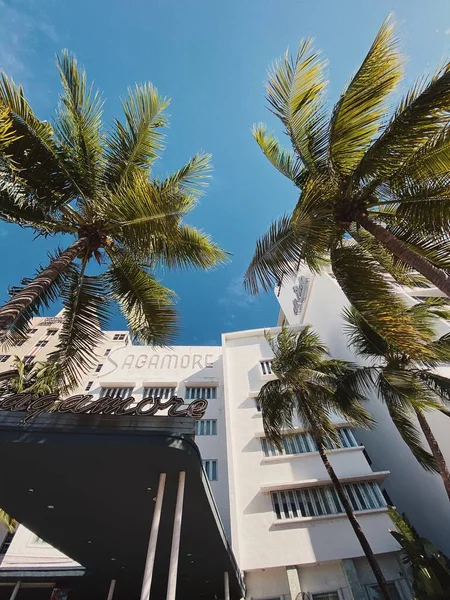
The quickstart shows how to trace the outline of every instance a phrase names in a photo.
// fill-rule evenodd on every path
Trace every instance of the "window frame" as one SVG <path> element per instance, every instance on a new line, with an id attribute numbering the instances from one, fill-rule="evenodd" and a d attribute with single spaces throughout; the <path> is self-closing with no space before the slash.
<path id="1" fill-rule="evenodd" d="M 218 481 L 218 459 L 207 458 L 209 459 L 202 459 L 202 464 L 204 472 L 209 482 Z M 211 465 L 211 473 L 208 465 L 209 462 Z"/>

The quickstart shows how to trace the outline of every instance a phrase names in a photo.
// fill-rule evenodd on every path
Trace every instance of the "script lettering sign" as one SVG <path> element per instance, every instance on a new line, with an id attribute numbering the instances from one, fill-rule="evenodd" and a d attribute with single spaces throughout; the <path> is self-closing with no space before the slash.
<path id="1" fill-rule="evenodd" d="M 155 416 L 159 411 L 166 410 L 169 417 L 182 417 L 189 416 L 200 420 L 204 415 L 208 402 L 204 399 L 198 399 L 185 406 L 183 399 L 173 396 L 170 400 L 162 401 L 160 397 L 146 397 L 139 401 L 132 396 L 125 398 L 113 398 L 107 395 L 95 400 L 93 395 L 77 395 L 61 400 L 55 393 L 38 397 L 28 393 L 18 393 L 9 396 L 0 398 L 0 411 L 25 411 L 29 414 L 24 418 L 24 422 L 43 413 L 53 412 L 77 414 L 104 414 L 127 415 L 140 415 Z"/>

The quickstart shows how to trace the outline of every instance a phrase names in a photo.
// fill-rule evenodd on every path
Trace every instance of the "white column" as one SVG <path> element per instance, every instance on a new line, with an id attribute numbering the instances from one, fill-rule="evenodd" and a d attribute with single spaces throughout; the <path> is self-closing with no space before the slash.
<path id="1" fill-rule="evenodd" d="M 179 472 L 179 479 L 176 503 L 174 524 L 170 559 L 167 591 L 166 600 L 175 600 L 178 568 L 178 564 L 180 541 L 181 528 L 185 481 L 185 472 Z"/>
<path id="2" fill-rule="evenodd" d="M 154 563 L 161 515 L 166 478 L 166 473 L 161 473 L 160 475 L 153 516 L 144 571 L 143 582 L 141 591 L 140 600 L 149 600 L 151 587 Z"/>
<path id="3" fill-rule="evenodd" d="M 16 597 L 20 587 L 21 583 L 20 581 L 17 581 L 12 592 L 11 597 L 10 595 L 10 600 L 15 600 Z"/>
<path id="4" fill-rule="evenodd" d="M 288 582 L 291 600 L 296 600 L 297 596 L 301 593 L 301 585 L 298 570 L 296 566 L 287 566 L 286 571 Z"/>
<path id="5" fill-rule="evenodd" d="M 107 600 L 112 600 L 115 588 L 116 583 L 116 579 L 112 579 L 110 583 L 109 589 L 107 597 Z"/>
<path id="6" fill-rule="evenodd" d="M 224 572 L 224 600 L 230 600 L 229 580 L 229 576 L 228 572 Z"/>

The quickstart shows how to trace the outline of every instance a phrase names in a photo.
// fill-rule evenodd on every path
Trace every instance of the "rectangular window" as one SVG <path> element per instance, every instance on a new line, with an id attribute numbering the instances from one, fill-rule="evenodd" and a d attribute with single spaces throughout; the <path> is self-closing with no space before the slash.
<path id="1" fill-rule="evenodd" d="M 383 600 L 383 596 L 380 590 L 378 585 L 366 585 L 366 589 L 369 600 Z M 395 583 L 391 581 L 392 582 L 387 582 L 387 586 L 389 594 L 392 600 L 401 600 L 400 596 L 396 588 Z"/>
<path id="2" fill-rule="evenodd" d="M 89 381 L 86 386 L 85 389 L 85 391 L 89 391 L 91 388 L 94 382 L 93 381 Z"/>
<path id="3" fill-rule="evenodd" d="M 260 412 L 262 411 L 262 409 L 260 401 L 256 398 L 255 399 L 255 403 L 257 411 Z"/>
<path id="4" fill-rule="evenodd" d="M 339 600 L 339 597 L 338 592 L 329 592 L 327 593 L 313 594 L 312 596 L 313 600 Z"/>
<path id="5" fill-rule="evenodd" d="M 204 436 L 217 435 L 217 420 L 213 419 L 202 419 L 196 421 L 195 434 L 199 436 Z"/>
<path id="6" fill-rule="evenodd" d="M 322 486 L 317 487 L 271 492 L 273 507 L 277 520 L 337 514 L 343 514 L 344 510 L 333 486 Z M 354 511 L 367 510 L 384 507 L 386 504 L 377 483 L 370 481 L 343 485 Z"/>
<path id="7" fill-rule="evenodd" d="M 265 457 L 298 454 L 316 452 L 317 448 L 310 434 L 306 432 L 284 435 L 282 435 L 281 448 L 279 448 L 264 438 L 261 438 L 261 444 Z M 338 433 L 340 441 L 339 445 L 330 440 L 326 443 L 329 449 L 347 448 L 352 447 L 357 447 L 358 444 L 349 428 L 338 428 Z"/>
<path id="8" fill-rule="evenodd" d="M 104 352 L 104 356 L 108 356 L 110 353 L 111 349 L 106 349 L 105 354 Z"/>
<path id="9" fill-rule="evenodd" d="M 119 398 L 123 399 L 127 398 L 131 396 L 133 392 L 133 387 L 118 387 L 114 388 L 101 388 L 100 393 L 100 397 L 107 396 L 114 398 Z"/>
<path id="10" fill-rule="evenodd" d="M 262 360 L 264 361 L 260 361 L 260 364 L 263 376 L 264 375 L 268 375 L 272 374 L 272 360 Z"/>
<path id="11" fill-rule="evenodd" d="M 8 550 L 15 534 L 15 532 L 9 532 L 6 536 L 0 548 L 0 555 L 5 555 Z"/>
<path id="12" fill-rule="evenodd" d="M 144 387 L 143 394 L 143 398 L 147 398 L 150 397 L 155 398 L 159 398 L 162 400 L 168 400 L 174 396 L 175 396 L 176 388 L 174 387 Z"/>
<path id="13" fill-rule="evenodd" d="M 126 334 L 114 334 L 113 339 L 115 341 L 122 341 L 126 339 Z"/>
<path id="14" fill-rule="evenodd" d="M 31 329 L 29 333 L 30 335 L 35 333 L 39 330 L 35 328 L 33 329 Z"/>
<path id="15" fill-rule="evenodd" d="M 202 461 L 204 469 L 209 481 L 217 481 L 218 479 L 217 459 L 207 459 Z"/>
<path id="16" fill-rule="evenodd" d="M 19 339 L 16 341 L 14 343 L 15 346 L 21 346 L 25 343 L 26 339 L 24 337 L 23 339 Z"/>
<path id="17" fill-rule="evenodd" d="M 186 387 L 185 394 L 185 399 L 187 400 L 206 399 L 204 400 L 217 399 L 217 387 Z"/>
<path id="18" fill-rule="evenodd" d="M 31 355 L 27 356 L 26 355 L 23 359 L 23 362 L 26 364 L 31 364 L 34 360 L 35 357 Z"/>
<path id="19" fill-rule="evenodd" d="M 95 372 L 100 372 L 102 368 L 103 364 L 98 364 L 95 370 Z"/>
<path id="20" fill-rule="evenodd" d="M 0 355 L 0 362 L 5 362 L 9 359 L 11 355 Z"/>
<path id="21" fill-rule="evenodd" d="M 58 330 L 52 329 L 48 329 L 47 332 L 47 336 L 52 337 L 50 336 L 55 336 L 58 332 Z"/>
<path id="22" fill-rule="evenodd" d="M 44 340 L 40 340 L 36 342 L 36 347 L 43 347 L 47 345 L 48 341 Z"/>

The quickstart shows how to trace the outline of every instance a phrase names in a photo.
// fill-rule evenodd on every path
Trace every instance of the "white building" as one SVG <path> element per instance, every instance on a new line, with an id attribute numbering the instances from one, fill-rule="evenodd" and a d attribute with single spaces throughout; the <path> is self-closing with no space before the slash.
<path id="1" fill-rule="evenodd" d="M 375 396 L 368 407 L 378 422 L 374 431 L 357 431 L 357 438 L 363 443 L 372 462 L 371 466 L 376 471 L 389 470 L 391 474 L 384 484 L 388 496 L 400 512 L 404 511 L 419 533 L 429 539 L 446 554 L 450 556 L 450 506 L 441 478 L 437 475 L 424 471 L 417 462 L 395 428 L 384 405 Z M 356 362 L 362 362 L 349 347 L 342 317 L 343 310 L 348 304 L 346 297 L 331 272 L 316 276 L 303 268 L 294 279 L 285 279 L 280 288 L 275 290 L 281 309 L 279 323 L 286 323 L 291 325 L 310 324 L 329 348 L 333 357 Z M 450 419 L 441 413 L 435 411 L 427 413 L 427 419 L 448 463 L 450 462 Z M 421 301 L 423 297 L 443 295 L 432 285 L 413 289 L 404 287 L 392 282 L 393 289 L 410 305 Z M 450 323 L 440 319 L 437 326 L 437 332 L 439 336 L 450 332 Z M 450 365 L 444 365 L 438 369 L 443 375 L 450 376 Z M 424 437 L 423 444 L 428 447 Z"/>
<path id="2" fill-rule="evenodd" d="M 130 345 L 127 331 L 105 332 L 105 340 L 97 349 L 98 361 L 78 391 L 99 397 L 106 394 L 141 399 L 147 395 L 158 394 L 165 400 L 176 394 L 188 403 L 197 398 L 207 398 L 208 406 L 203 419 L 198 421 L 196 439 L 220 514 L 239 566 L 245 575 L 248 599 L 372 600 L 377 597 L 375 580 L 351 527 L 336 501 L 326 472 L 311 439 L 300 425 L 286 439 L 286 452 L 281 455 L 264 440 L 261 415 L 254 400 L 261 386 L 272 377 L 270 366 L 271 352 L 264 336 L 264 329 L 223 334 L 222 346 L 181 346 L 162 350 Z M 376 554 L 395 600 L 410 600 L 410 588 L 398 559 L 398 547 L 388 530 L 391 525 L 382 491 L 389 480 L 389 467 L 371 468 L 364 455 L 360 433 L 354 434 L 345 422 L 337 422 L 343 446 L 330 452 L 330 459 L 338 475 L 346 485 L 364 531 Z M 2 570 L 41 568 L 47 571 L 61 567 L 74 570 L 79 566 L 21 526 L 10 544 L 0 566 L 0 582 Z M 59 323 L 56 319 L 36 319 L 33 336 L 13 353 L 22 356 L 35 356 L 38 360 L 54 347 Z M 12 355 L 2 357 L 2 371 L 11 368 Z M 281 302 L 288 297 L 289 290 L 284 290 Z M 313 311 L 314 298 L 309 305 Z"/>

